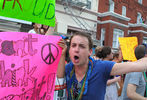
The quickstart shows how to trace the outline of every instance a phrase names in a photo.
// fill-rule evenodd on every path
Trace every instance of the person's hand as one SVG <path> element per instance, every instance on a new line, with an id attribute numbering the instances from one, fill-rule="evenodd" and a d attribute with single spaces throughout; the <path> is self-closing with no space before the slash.
<path id="1" fill-rule="evenodd" d="M 121 77 L 119 76 L 117 76 L 116 78 L 115 76 L 116 82 L 120 82 L 121 81 Z"/>
<path id="2" fill-rule="evenodd" d="M 123 56 L 122 51 L 120 45 L 119 48 L 119 62 L 122 62 L 123 60 Z"/>
<path id="3" fill-rule="evenodd" d="M 40 34 L 45 35 L 44 29 L 41 28 L 40 30 Z"/>
<path id="4" fill-rule="evenodd" d="M 64 39 L 60 39 L 59 43 L 58 41 L 58 46 L 62 48 L 62 55 L 65 55 L 66 53 L 67 47 L 66 43 Z"/>

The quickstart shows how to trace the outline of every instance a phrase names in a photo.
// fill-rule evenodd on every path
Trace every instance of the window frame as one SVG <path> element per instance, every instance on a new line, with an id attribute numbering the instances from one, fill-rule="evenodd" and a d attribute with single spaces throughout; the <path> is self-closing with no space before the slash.
<path id="1" fill-rule="evenodd" d="M 143 1 L 142 0 L 138 0 L 138 3 L 141 4 L 142 4 Z"/>
<path id="2" fill-rule="evenodd" d="M 100 40 L 101 46 L 105 46 L 103 44 L 104 39 L 105 41 L 105 36 L 106 30 L 107 29 L 103 28 L 101 30 L 101 39 Z"/>
<path id="3" fill-rule="evenodd" d="M 109 12 L 114 12 L 114 9 L 115 5 L 114 1 L 110 0 L 109 1 Z"/>
<path id="4" fill-rule="evenodd" d="M 126 6 L 122 6 L 122 15 L 125 16 L 126 16 Z"/>
<path id="5" fill-rule="evenodd" d="M 137 12 L 137 24 L 142 23 L 143 23 L 142 18 L 142 16 L 140 12 Z"/>
<path id="6" fill-rule="evenodd" d="M 143 39 L 142 43 L 143 43 L 147 44 L 147 37 L 143 37 Z"/>
<path id="7" fill-rule="evenodd" d="M 116 29 L 116 27 L 113 31 L 113 37 L 112 44 L 112 48 L 118 48 L 119 46 L 119 42 L 118 38 L 120 37 L 124 37 L 124 31 L 120 29 Z M 116 45 L 114 45 L 114 42 L 116 42 Z M 114 41 L 114 37 L 116 35 L 115 39 Z"/>

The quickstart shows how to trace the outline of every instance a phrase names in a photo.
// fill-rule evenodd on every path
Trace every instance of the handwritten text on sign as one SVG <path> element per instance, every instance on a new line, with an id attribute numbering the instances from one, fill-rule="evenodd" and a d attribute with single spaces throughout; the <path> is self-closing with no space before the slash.
<path id="1" fill-rule="evenodd" d="M 0 16 L 3 16 L 13 18 L 29 21 L 33 22 L 47 25 L 51 26 L 55 26 L 55 0 L 0 0 Z"/>
<path id="2" fill-rule="evenodd" d="M 46 36 L 37 34 L 33 34 L 17 32 L 1 32 L 0 35 L 0 100 L 53 100 L 53 96 L 55 79 L 57 67 L 61 53 L 61 51 L 57 44 L 58 40 L 59 41 L 60 37 L 56 36 Z"/>
<path id="3" fill-rule="evenodd" d="M 137 61 L 136 60 L 136 58 L 134 52 L 135 49 L 138 44 L 137 37 L 125 37 L 121 38 L 120 36 L 119 41 L 122 52 L 124 61 L 125 60 Z"/>

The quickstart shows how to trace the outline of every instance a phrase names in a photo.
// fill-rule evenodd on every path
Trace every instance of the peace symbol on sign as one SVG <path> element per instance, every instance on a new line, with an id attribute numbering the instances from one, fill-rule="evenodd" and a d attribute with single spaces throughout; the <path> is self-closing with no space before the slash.
<path id="1" fill-rule="evenodd" d="M 42 47 L 41 54 L 43 61 L 47 64 L 51 64 L 55 61 L 58 56 L 59 52 L 58 48 L 56 47 L 57 46 L 51 43 L 48 43 L 46 44 Z M 56 53 L 55 54 L 55 52 L 56 52 Z"/>

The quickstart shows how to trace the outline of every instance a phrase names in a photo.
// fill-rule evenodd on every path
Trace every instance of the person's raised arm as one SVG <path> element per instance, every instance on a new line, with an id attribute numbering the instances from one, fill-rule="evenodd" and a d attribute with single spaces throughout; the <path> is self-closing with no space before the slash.
<path id="1" fill-rule="evenodd" d="M 118 63 L 114 64 L 114 65 L 111 71 L 110 75 L 119 75 L 124 74 L 130 72 L 142 72 L 147 70 L 147 57 L 145 57 L 139 60 L 134 62 L 130 62 Z"/>
<path id="2" fill-rule="evenodd" d="M 128 84 L 127 89 L 127 94 L 128 98 L 130 98 L 132 100 L 147 100 L 147 98 L 146 98 L 142 96 L 137 93 L 136 94 L 136 90 L 137 86 L 133 84 Z"/>
<path id="3" fill-rule="evenodd" d="M 66 54 L 67 46 L 64 40 L 62 38 L 58 43 L 58 45 L 62 48 L 62 52 L 60 60 L 58 65 L 57 74 L 57 78 L 63 78 L 65 74 L 65 60 Z"/>

